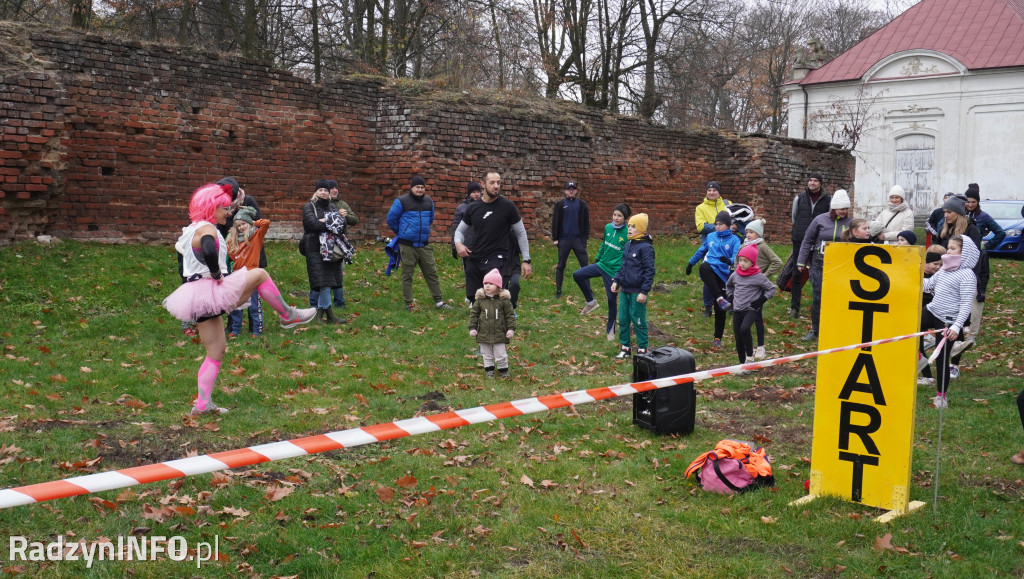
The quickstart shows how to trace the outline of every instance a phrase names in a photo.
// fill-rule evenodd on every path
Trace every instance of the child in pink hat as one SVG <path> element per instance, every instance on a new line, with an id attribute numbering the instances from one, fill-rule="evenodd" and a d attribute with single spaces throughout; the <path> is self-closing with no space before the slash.
<path id="1" fill-rule="evenodd" d="M 487 377 L 495 377 L 495 366 L 501 378 L 509 378 L 508 360 L 506 345 L 513 337 L 516 325 L 516 315 L 512 305 L 510 292 L 502 288 L 502 275 L 496 267 L 484 276 L 482 289 L 477 290 L 471 312 L 469 327 L 470 336 L 475 338 L 480 347 Z"/>
<path id="2" fill-rule="evenodd" d="M 759 317 L 761 308 L 766 301 L 776 294 L 777 288 L 760 270 L 756 264 L 758 254 L 757 247 L 753 245 L 748 245 L 741 248 L 737 256 L 736 270 L 729 278 L 726 284 L 726 300 L 722 305 L 723 309 L 733 308 L 733 328 L 739 362 L 744 363 L 754 355 L 751 327 Z"/>

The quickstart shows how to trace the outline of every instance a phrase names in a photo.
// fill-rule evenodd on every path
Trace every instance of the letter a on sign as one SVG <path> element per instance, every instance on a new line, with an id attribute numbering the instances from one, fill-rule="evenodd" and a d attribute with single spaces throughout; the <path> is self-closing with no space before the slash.
<path id="1" fill-rule="evenodd" d="M 888 344 L 818 357 L 810 494 L 831 495 L 870 506 L 903 512 L 908 509 L 916 395 L 917 340 L 904 340 Z M 819 349 L 825 349 L 919 332 L 924 247 L 832 243 L 825 250 Z"/>

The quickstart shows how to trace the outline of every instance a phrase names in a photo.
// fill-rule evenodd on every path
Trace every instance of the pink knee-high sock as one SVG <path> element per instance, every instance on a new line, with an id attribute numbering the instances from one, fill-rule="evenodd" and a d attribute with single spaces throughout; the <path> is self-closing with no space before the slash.
<path id="1" fill-rule="evenodd" d="M 200 411 L 206 410 L 207 406 L 211 401 L 213 388 L 222 362 L 207 357 L 199 368 L 197 381 L 198 383 L 198 391 L 195 406 Z"/>
<path id="2" fill-rule="evenodd" d="M 257 291 L 262 299 L 268 303 L 274 310 L 278 312 L 281 317 L 287 317 L 291 308 L 285 303 L 281 294 L 273 280 L 269 278 L 257 287 Z"/>

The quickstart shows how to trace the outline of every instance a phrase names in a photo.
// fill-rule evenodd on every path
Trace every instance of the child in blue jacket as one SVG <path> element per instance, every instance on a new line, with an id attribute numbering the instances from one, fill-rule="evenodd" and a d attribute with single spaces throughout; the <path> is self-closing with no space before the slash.
<path id="1" fill-rule="evenodd" d="M 613 277 L 610 289 L 614 293 L 621 293 L 618 312 L 620 351 L 616 357 L 620 359 L 629 357 L 631 353 L 631 324 L 637 336 L 638 355 L 646 353 L 648 346 L 648 329 L 646 317 L 647 306 L 647 297 L 653 285 L 655 273 L 655 256 L 651 236 L 647 234 L 648 224 L 648 214 L 641 213 L 629 217 L 627 228 L 628 241 L 623 251 L 622 263 L 617 274 Z"/>
<path id="2" fill-rule="evenodd" d="M 727 303 L 725 287 L 742 242 L 731 230 L 732 217 L 728 211 L 720 211 L 716 217 L 714 233 L 710 234 L 688 263 L 686 270 L 687 276 L 692 273 L 693 266 L 703 259 L 699 267 L 699 274 L 704 284 L 710 291 L 715 301 L 715 325 L 712 346 L 716 348 L 720 347 L 725 328 Z"/>

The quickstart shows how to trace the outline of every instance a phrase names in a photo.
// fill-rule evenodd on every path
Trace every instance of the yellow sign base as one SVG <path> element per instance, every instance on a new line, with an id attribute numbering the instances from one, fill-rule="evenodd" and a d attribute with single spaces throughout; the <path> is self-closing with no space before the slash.
<path id="1" fill-rule="evenodd" d="M 910 501 L 905 511 L 895 510 L 891 510 L 874 519 L 875 522 L 885 524 L 900 516 L 907 514 L 926 505 L 924 501 Z M 804 505 L 811 502 L 817 498 L 817 495 L 809 494 L 788 503 L 788 506 L 793 507 Z"/>
<path id="2" fill-rule="evenodd" d="M 919 508 L 923 507 L 926 503 L 922 501 L 913 501 L 909 502 L 905 511 L 896 510 L 892 510 L 874 519 L 875 522 L 884 524 L 889 522 L 898 517 L 906 514 Z"/>
<path id="3" fill-rule="evenodd" d="M 800 506 L 809 503 L 814 500 L 818 496 L 811 494 L 804 496 L 789 503 L 789 506 Z"/>

